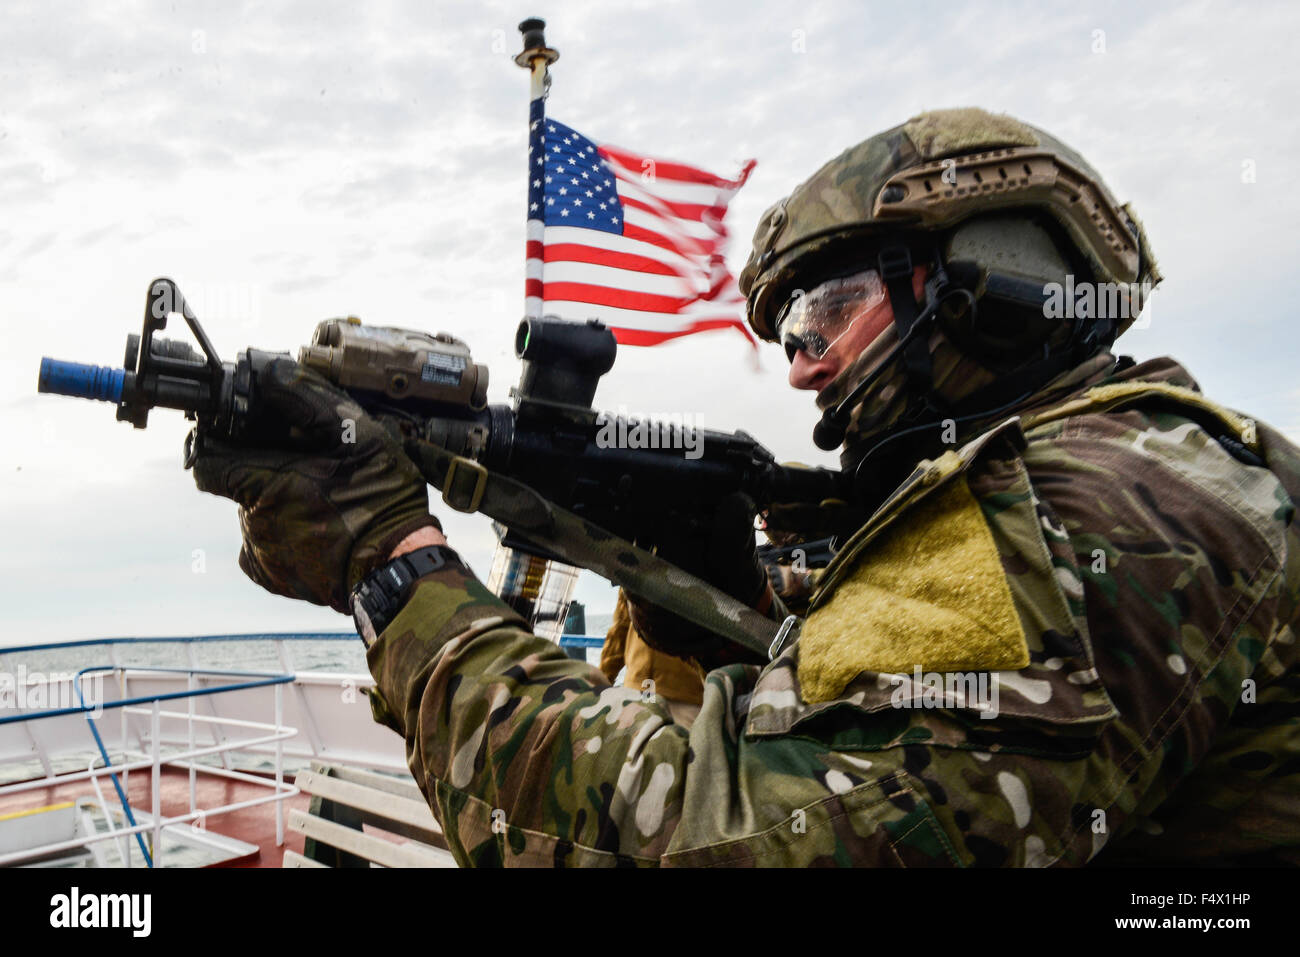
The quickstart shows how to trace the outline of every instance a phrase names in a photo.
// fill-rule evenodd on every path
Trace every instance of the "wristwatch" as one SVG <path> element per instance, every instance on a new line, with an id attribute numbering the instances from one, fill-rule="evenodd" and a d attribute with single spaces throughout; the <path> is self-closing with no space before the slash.
<path id="1" fill-rule="evenodd" d="M 464 563 L 453 549 L 443 544 L 423 547 L 400 556 L 377 569 L 359 583 L 351 593 L 350 606 L 358 632 L 368 650 L 408 600 L 417 580 L 449 564 L 465 568 Z"/>

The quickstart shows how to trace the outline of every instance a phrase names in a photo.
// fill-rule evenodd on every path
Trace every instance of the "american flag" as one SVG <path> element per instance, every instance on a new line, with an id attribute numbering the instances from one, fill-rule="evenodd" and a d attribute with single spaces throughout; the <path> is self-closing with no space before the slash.
<path id="1" fill-rule="evenodd" d="M 554 314 L 573 320 L 600 318 L 610 327 L 621 345 L 652 345 L 696 332 L 733 327 L 757 346 L 744 321 L 744 299 L 724 262 L 727 204 L 755 166 L 751 159 L 733 181 L 685 164 L 638 155 L 612 146 L 600 146 L 558 121 L 541 118 L 539 108 L 534 114 L 530 149 L 526 289 L 529 315 Z"/>

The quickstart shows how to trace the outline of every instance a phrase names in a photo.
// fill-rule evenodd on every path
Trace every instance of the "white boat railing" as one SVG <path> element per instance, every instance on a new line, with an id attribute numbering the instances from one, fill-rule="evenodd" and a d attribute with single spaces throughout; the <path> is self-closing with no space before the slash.
<path id="1" fill-rule="evenodd" d="M 196 679 L 205 669 L 256 668 L 290 677 L 292 689 L 284 698 L 285 722 L 299 729 L 297 736 L 282 743 L 283 754 L 305 766 L 313 760 L 399 772 L 407 770 L 402 740 L 389 729 L 373 721 L 365 691 L 374 685 L 371 676 L 357 669 L 364 666 L 359 638 L 349 633 L 292 633 L 273 635 L 226 635 L 138 639 L 101 639 L 0 649 L 0 680 L 37 654 L 51 661 L 51 652 L 68 657 L 67 650 L 88 658 L 96 649 L 117 671 L 117 688 L 105 688 L 105 697 L 139 697 L 204 687 L 205 682 Z M 51 708 L 44 700 L 7 712 L 0 685 L 0 783 L 21 773 L 26 777 L 53 773 L 63 756 L 74 752 L 76 768 L 85 768 L 86 726 L 78 713 L 56 715 L 40 722 L 24 721 L 22 715 Z M 215 717 L 262 718 L 269 708 L 266 688 L 251 688 L 217 696 L 200 696 L 188 706 L 196 712 Z M 120 743 L 135 740 L 135 750 L 145 751 L 146 727 L 139 719 L 122 714 L 117 735 Z M 344 669 L 327 672 L 296 669 L 293 651 L 310 640 L 317 664 Z M 195 743 L 187 735 L 169 740 L 170 726 L 163 727 L 164 743 L 188 747 Z M 177 645 L 166 664 L 184 666 L 169 670 L 157 668 L 168 649 L 136 646 Z M 214 659 L 199 662 L 196 651 L 213 645 L 221 642 Z M 268 744 L 248 747 L 268 762 L 275 748 Z M 129 661 L 133 650 L 152 658 L 147 665 L 134 665 Z M 230 753 L 217 756 L 224 768 L 232 769 L 236 760 Z M 69 674 L 64 687 L 64 704 L 72 695 Z M 57 770 L 66 770 L 73 757 L 65 757 Z M 6 728 L 5 719 L 25 722 Z M 208 743 L 216 743 L 222 732 L 219 728 Z M 340 645 L 338 653 L 329 649 L 334 642 Z"/>
<path id="2" fill-rule="evenodd" d="M 283 742 L 297 735 L 297 729 L 283 724 L 283 687 L 293 681 L 292 675 L 204 670 L 184 672 L 191 687 L 184 691 L 123 698 L 117 701 L 87 701 L 81 682 L 88 676 L 112 673 L 123 679 L 123 667 L 85 668 L 76 675 L 77 706 L 70 708 L 58 708 L 0 718 L 0 724 L 45 719 L 83 713 L 99 753 L 84 772 L 58 774 L 51 771 L 42 777 L 0 787 L 0 800 L 8 795 L 87 780 L 91 781 L 108 822 L 108 832 L 48 843 L 0 855 L 0 866 L 43 857 L 107 840 L 117 840 L 124 864 L 132 860 L 122 840 L 134 834 L 147 866 L 154 866 L 166 826 L 196 822 L 202 830 L 208 819 L 256 805 L 276 802 L 276 846 L 284 845 L 284 801 L 300 792 L 296 786 L 284 782 Z M 194 714 L 193 703 L 201 697 L 260 687 L 273 691 L 274 716 L 271 722 Z M 109 710 L 118 710 L 123 716 L 134 715 L 149 717 L 148 753 L 127 749 L 123 733 L 120 762 L 113 762 L 95 722 Z M 197 807 L 196 773 L 214 774 L 270 789 L 271 795 L 204 808 Z M 274 775 L 269 778 L 195 763 L 194 759 L 245 750 L 259 746 L 274 748 Z M 189 812 L 164 818 L 161 805 L 161 769 L 172 766 L 190 771 Z M 150 823 L 137 824 L 125 787 L 129 771 L 147 768 L 151 774 Z M 196 724 L 227 727 L 255 733 L 250 737 L 232 738 L 203 747 L 193 746 Z M 163 754 L 162 720 L 185 722 L 190 748 Z M 129 827 L 118 828 L 99 782 L 110 777 Z M 214 687 L 192 687 L 201 676 L 236 680 Z M 163 710 L 162 701 L 186 699 L 190 706 L 186 712 Z M 144 846 L 143 832 L 152 831 L 152 852 Z"/>
<path id="3" fill-rule="evenodd" d="M 304 641 L 344 642 L 359 650 L 357 635 L 344 632 L 97 639 L 0 648 L 0 783 L 0 816 L 10 795 L 86 780 L 94 790 L 108 822 L 108 833 L 0 855 L 0 866 L 104 840 L 128 841 L 133 836 L 147 862 L 153 862 L 142 835 L 151 831 L 155 854 L 165 827 L 193 822 L 202 830 L 209 819 L 258 804 L 276 802 L 276 842 L 284 844 L 284 801 L 300 792 L 284 782 L 287 761 L 305 767 L 312 761 L 399 773 L 407 772 L 404 741 L 389 729 L 373 722 L 365 691 L 375 683 L 368 673 L 295 670 L 293 648 Z M 27 674 L 9 667 L 20 657 L 72 650 L 103 651 L 110 662 L 71 674 Z M 253 658 L 252 643 L 271 643 L 279 671 L 235 671 L 201 666 L 197 650 L 213 643 L 235 643 L 238 664 Z M 197 774 L 214 775 L 268 788 L 269 794 L 208 809 L 198 807 Z M 160 777 L 165 766 L 189 771 L 189 812 L 165 818 L 161 814 Z M 125 650 L 140 645 L 182 645 L 186 667 L 124 664 Z M 138 824 L 126 795 L 131 771 L 150 770 L 152 787 L 151 821 Z M 566 634 L 559 643 L 577 657 L 601 643 L 600 638 Z M 101 785 L 106 778 L 113 786 L 126 824 L 118 827 Z M 99 683 L 95 700 L 86 699 L 83 686 L 88 680 Z M 163 702 L 185 702 L 185 710 L 164 710 Z M 18 698 L 6 707 L 3 681 Z M 334 664 L 348 659 L 322 646 Z M 263 774 L 247 773 L 250 759 Z M 116 710 L 117 721 L 102 720 Z"/>
<path id="4" fill-rule="evenodd" d="M 389 730 L 374 723 L 365 704 L 370 675 L 353 673 L 295 672 L 291 644 L 306 640 L 360 643 L 355 634 L 292 633 L 275 635 L 234 635 L 106 639 L 0 648 L 0 772 L 14 783 L 0 784 L 0 814 L 10 795 L 84 781 L 98 793 L 110 832 L 1 855 L 0 866 L 98 841 L 134 838 L 147 862 L 153 862 L 142 835 L 151 831 L 156 852 L 164 827 L 187 823 L 201 831 L 212 818 L 255 805 L 276 801 L 276 841 L 284 844 L 284 801 L 300 792 L 284 781 L 287 760 L 305 764 L 313 759 L 391 771 L 406 771 L 403 741 Z M 281 671 L 234 671 L 200 666 L 196 649 L 214 642 L 248 643 L 250 647 L 234 646 L 237 660 L 247 660 L 255 653 L 251 643 L 271 642 Z M 268 788 L 268 795 L 213 807 L 198 806 L 197 774 L 214 775 Z M 83 656 L 105 650 L 111 663 L 70 674 L 28 674 L 18 661 L 73 649 Z M 163 767 L 181 768 L 189 772 L 189 812 L 164 818 L 160 806 L 160 780 Z M 189 668 L 123 665 L 126 647 L 183 644 Z M 151 822 L 138 824 L 126 795 L 130 772 L 149 769 L 152 780 Z M 114 786 L 126 826 L 118 827 L 100 782 L 106 779 Z M 251 760 L 265 773 L 251 774 L 235 767 Z M 166 710 L 163 703 L 185 701 L 185 710 Z M 85 686 L 94 684 L 99 689 L 88 697 Z M 117 710 L 117 721 L 104 720 Z"/>

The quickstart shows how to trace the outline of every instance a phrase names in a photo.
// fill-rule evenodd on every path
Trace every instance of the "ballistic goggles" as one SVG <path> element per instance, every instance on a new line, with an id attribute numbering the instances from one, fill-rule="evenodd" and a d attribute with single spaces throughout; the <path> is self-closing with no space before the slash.
<path id="1" fill-rule="evenodd" d="M 791 363 L 796 353 L 801 350 L 814 360 L 819 360 L 862 318 L 887 298 L 887 290 L 877 269 L 868 269 L 853 274 L 824 281 L 810 291 L 797 290 L 778 312 L 775 331 Z"/>

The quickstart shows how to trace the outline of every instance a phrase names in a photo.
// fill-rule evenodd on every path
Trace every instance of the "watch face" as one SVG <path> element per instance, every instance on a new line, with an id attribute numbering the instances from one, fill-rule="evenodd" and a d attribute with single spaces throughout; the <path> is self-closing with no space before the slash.
<path id="1" fill-rule="evenodd" d="M 368 650 L 378 639 L 379 634 L 393 619 L 401 609 L 419 578 L 447 564 L 446 554 L 460 562 L 455 552 L 444 546 L 429 546 L 398 557 L 375 571 L 365 580 L 357 585 L 351 596 L 351 609 L 358 632 Z"/>
<path id="2" fill-rule="evenodd" d="M 361 601 L 354 601 L 353 606 L 353 613 L 354 621 L 360 636 L 368 650 L 376 641 L 378 636 L 364 605 Z"/>

